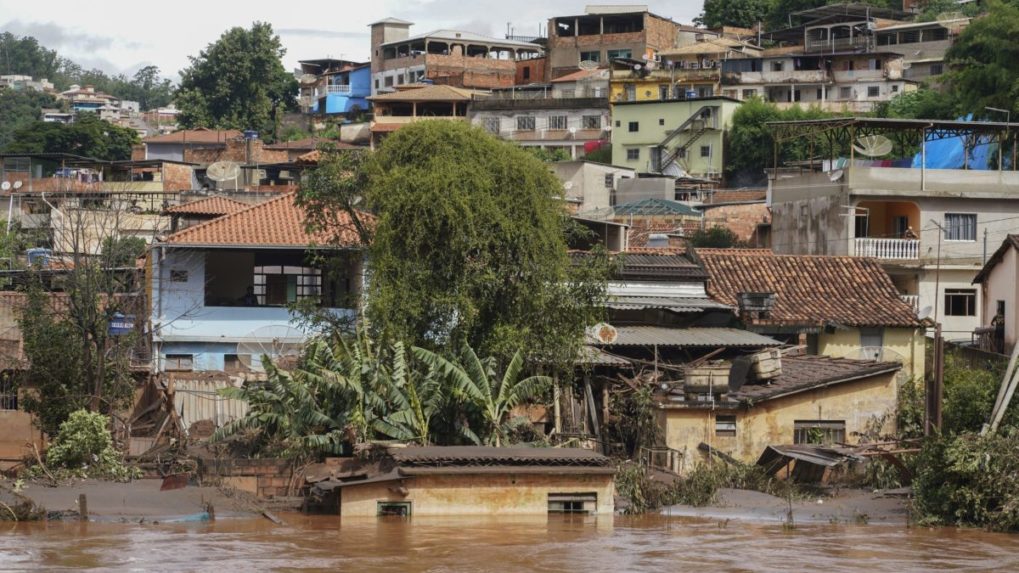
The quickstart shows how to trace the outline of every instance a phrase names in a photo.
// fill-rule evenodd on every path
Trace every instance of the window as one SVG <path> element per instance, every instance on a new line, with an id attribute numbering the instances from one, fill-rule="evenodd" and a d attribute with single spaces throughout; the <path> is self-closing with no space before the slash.
<path id="1" fill-rule="evenodd" d="M 193 354 L 165 354 L 164 370 L 169 371 L 189 371 L 193 370 Z"/>
<path id="2" fill-rule="evenodd" d="M 393 85 L 393 79 L 395 79 L 391 76 L 386 76 L 384 79 L 384 83 L 385 87 L 392 87 Z"/>
<path id="3" fill-rule="evenodd" d="M 929 65 L 929 75 L 939 75 L 943 74 L 943 63 L 937 63 Z"/>
<path id="4" fill-rule="evenodd" d="M 254 282 L 253 291 L 259 305 L 280 306 L 310 298 L 319 299 L 321 292 L 322 278 L 320 269 L 311 267 L 280 265 L 254 266 Z"/>
<path id="5" fill-rule="evenodd" d="M 862 349 L 867 353 L 866 359 L 881 360 L 883 344 L 883 328 L 878 327 L 860 328 L 860 344 Z"/>
<path id="6" fill-rule="evenodd" d="M 697 91 L 698 97 L 703 98 L 713 97 L 713 88 L 709 86 L 707 87 L 699 87 Z"/>
<path id="7" fill-rule="evenodd" d="M 809 421 L 794 421 L 794 444 L 834 444 L 845 443 L 846 434 L 845 421 L 807 420 Z"/>
<path id="8" fill-rule="evenodd" d="M 498 134 L 500 130 L 500 122 L 499 118 L 494 117 L 484 118 L 484 129 L 489 132 L 493 134 Z"/>
<path id="9" fill-rule="evenodd" d="M 817 90 L 816 88 L 815 99 L 818 100 L 823 100 L 823 90 L 819 88 Z"/>
<path id="10" fill-rule="evenodd" d="M 597 493 L 548 493 L 548 513 L 595 513 L 597 508 Z"/>
<path id="11" fill-rule="evenodd" d="M 746 100 L 755 97 L 756 93 L 756 90 L 752 89 L 746 89 L 742 90 L 742 99 Z"/>
<path id="12" fill-rule="evenodd" d="M 976 241 L 977 234 L 976 229 L 977 218 L 976 214 L 964 214 L 946 213 L 944 228 L 945 240 L 950 241 Z"/>
<path id="13" fill-rule="evenodd" d="M 615 176 L 613 173 L 606 173 L 604 177 L 604 187 L 610 189 L 614 188 Z"/>
<path id="14" fill-rule="evenodd" d="M 13 379 L 4 374 L 0 379 L 0 411 L 5 410 L 18 410 L 18 402 L 17 387 Z"/>
<path id="15" fill-rule="evenodd" d="M 170 269 L 170 282 L 188 282 L 188 270 L 176 270 Z"/>
<path id="16" fill-rule="evenodd" d="M 852 95 L 851 87 L 840 87 L 839 92 L 839 99 L 846 100 L 851 99 Z"/>
<path id="17" fill-rule="evenodd" d="M 522 71 L 522 77 L 525 81 L 526 80 L 530 79 L 530 67 L 524 67 Z"/>
<path id="18" fill-rule="evenodd" d="M 628 123 L 628 131 L 631 132 L 638 132 L 639 130 L 639 122 L 633 121 L 632 121 Z"/>
<path id="19" fill-rule="evenodd" d="M 582 117 L 582 125 L 584 129 L 601 129 L 601 117 L 597 115 L 586 115 Z"/>
<path id="20" fill-rule="evenodd" d="M 665 100 L 669 99 L 670 93 L 670 86 L 666 84 L 664 85 L 659 85 L 659 100 Z"/>
<path id="21" fill-rule="evenodd" d="M 517 131 L 535 131 L 535 118 L 532 116 L 518 116 L 517 119 Z"/>
<path id="22" fill-rule="evenodd" d="M 736 415 L 716 415 L 715 422 L 715 436 L 723 436 L 732 437 L 736 436 Z"/>
<path id="23" fill-rule="evenodd" d="M 412 507 L 411 502 L 385 502 L 379 501 L 377 504 L 377 516 L 387 516 L 410 517 Z"/>
<path id="24" fill-rule="evenodd" d="M 880 90 L 878 86 L 868 86 L 867 91 L 867 97 L 870 98 L 879 97 L 880 93 Z"/>
<path id="25" fill-rule="evenodd" d="M 550 116 L 548 119 L 548 129 L 553 130 L 567 130 L 568 117 L 564 115 L 559 116 Z"/>
<path id="26" fill-rule="evenodd" d="M 374 86 L 377 91 L 380 86 L 380 82 L 379 79 L 376 78 L 374 81 Z"/>
<path id="27" fill-rule="evenodd" d="M 251 355 L 225 354 L 224 357 L 224 372 L 236 372 L 247 371 L 251 362 Z"/>
<path id="28" fill-rule="evenodd" d="M 600 62 L 600 51 L 589 51 L 585 52 L 580 52 L 580 60 L 583 61 Z"/>
<path id="29" fill-rule="evenodd" d="M 619 128 L 621 124 L 620 120 L 616 120 L 614 125 L 615 125 L 616 128 Z"/>
<path id="30" fill-rule="evenodd" d="M 626 150 L 626 159 L 629 161 L 636 161 L 640 159 L 640 152 L 639 148 L 632 148 Z"/>
<path id="31" fill-rule="evenodd" d="M 897 85 L 892 85 L 891 88 L 891 92 L 894 93 L 898 93 L 899 89 L 899 86 Z"/>
<path id="32" fill-rule="evenodd" d="M 711 158 L 711 145 L 704 145 L 700 147 L 700 157 L 705 158 Z"/>
<path id="33" fill-rule="evenodd" d="M 663 118 L 659 118 L 658 124 L 661 126 L 664 126 L 665 124 L 665 119 Z"/>
<path id="34" fill-rule="evenodd" d="M 779 72 L 783 71 L 783 62 L 781 61 L 775 61 L 771 62 L 771 71 L 775 72 Z"/>
<path id="35" fill-rule="evenodd" d="M 629 49 L 622 49 L 618 50 L 607 50 L 607 58 L 610 60 L 622 58 L 629 59 L 632 57 L 632 51 Z"/>
<path id="36" fill-rule="evenodd" d="M 945 288 L 944 294 L 945 316 L 976 316 L 976 289 L 951 289 Z"/>

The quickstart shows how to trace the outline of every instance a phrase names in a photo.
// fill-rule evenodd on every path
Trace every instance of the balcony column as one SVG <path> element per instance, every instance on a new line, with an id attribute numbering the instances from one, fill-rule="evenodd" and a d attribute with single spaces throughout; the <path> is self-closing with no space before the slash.
<path id="1" fill-rule="evenodd" d="M 417 117 L 416 108 L 416 102 L 412 102 L 412 117 L 416 118 Z"/>

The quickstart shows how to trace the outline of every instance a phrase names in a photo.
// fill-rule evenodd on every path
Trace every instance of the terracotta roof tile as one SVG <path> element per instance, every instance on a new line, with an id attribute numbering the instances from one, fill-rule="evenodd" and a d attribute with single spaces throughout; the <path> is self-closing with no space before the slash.
<path id="1" fill-rule="evenodd" d="M 182 130 L 167 134 L 153 136 L 142 139 L 142 143 L 181 143 L 206 144 L 221 143 L 225 144 L 227 140 L 243 138 L 243 132 L 236 130 L 212 130 L 205 128 L 199 128 L 191 130 Z"/>
<path id="2" fill-rule="evenodd" d="M 220 216 L 230 214 L 241 210 L 247 208 L 249 204 L 225 197 L 208 197 L 168 208 L 164 211 L 168 214 L 185 215 L 215 215 Z"/>
<path id="3" fill-rule="evenodd" d="M 469 101 L 480 95 L 486 95 L 474 91 L 440 84 L 441 85 L 429 85 L 419 88 L 403 90 L 392 93 L 377 95 L 367 98 L 375 102 L 410 102 L 433 101 Z"/>
<path id="4" fill-rule="evenodd" d="M 346 214 L 341 215 L 333 228 L 309 233 L 305 227 L 307 216 L 303 209 L 295 204 L 295 193 L 288 193 L 224 216 L 193 226 L 168 236 L 165 240 L 166 244 L 177 245 L 306 247 L 312 244 L 352 247 L 360 246 L 360 240 L 352 222 Z M 364 213 L 366 223 L 370 225 L 374 223 L 374 217 Z M 338 245 L 333 242 L 334 238 L 338 239 Z"/>
<path id="5" fill-rule="evenodd" d="M 596 76 L 604 76 L 607 80 L 607 68 L 594 68 L 596 69 L 584 70 L 584 69 L 573 72 L 552 80 L 551 83 L 572 82 L 577 81 Z"/>
<path id="6" fill-rule="evenodd" d="M 869 326 L 891 326 L 914 327 L 919 325 L 914 309 L 902 300 L 886 271 L 874 259 L 840 256 L 777 255 L 765 249 L 703 249 L 696 251 L 709 276 L 707 287 L 708 293 L 719 302 L 737 307 L 739 292 L 776 293 L 775 305 L 766 318 L 749 319 L 752 325 L 822 326 L 832 324 L 856 327 Z"/>

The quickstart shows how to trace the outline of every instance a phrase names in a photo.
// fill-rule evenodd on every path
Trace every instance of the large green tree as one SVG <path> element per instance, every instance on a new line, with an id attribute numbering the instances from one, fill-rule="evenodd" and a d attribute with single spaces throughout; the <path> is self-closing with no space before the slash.
<path id="1" fill-rule="evenodd" d="M 770 0 L 705 0 L 702 13 L 693 22 L 708 28 L 718 28 L 724 26 L 732 26 L 750 28 L 762 22 L 767 15 L 771 4 Z"/>
<path id="2" fill-rule="evenodd" d="M 233 129 L 256 129 L 265 134 L 274 133 L 276 123 L 284 111 L 295 107 L 298 87 L 295 79 L 284 67 L 281 59 L 286 51 L 269 23 L 255 22 L 249 30 L 237 26 L 227 31 L 215 42 L 209 45 L 196 57 L 191 57 L 191 65 L 181 72 L 181 81 L 176 101 L 180 110 L 179 121 L 183 127 L 203 127 Z"/>
<path id="3" fill-rule="evenodd" d="M 1019 38 L 1019 7 L 993 0 L 988 5 L 988 14 L 976 19 L 963 31 L 945 56 L 951 68 L 948 78 L 951 93 L 959 103 L 961 111 L 984 115 L 987 106 L 1011 110 L 1013 117 L 1019 116 L 1019 43 L 1014 39 Z"/>
<path id="4" fill-rule="evenodd" d="M 33 36 L 17 36 L 9 32 L 2 32 L 0 36 L 0 69 L 4 75 L 30 75 L 37 79 L 46 78 L 52 80 L 57 76 L 64 62 L 55 50 L 48 49 L 40 44 Z"/>
<path id="5" fill-rule="evenodd" d="M 302 187 L 302 199 L 313 214 L 311 224 L 324 224 L 339 211 L 353 212 L 352 207 L 369 209 L 376 217 L 370 240 L 367 304 L 369 322 L 380 333 L 415 345 L 455 352 L 464 341 L 484 355 L 494 355 L 504 362 L 521 348 L 530 350 L 526 360 L 571 365 L 582 342 L 584 328 L 597 321 L 606 286 L 607 266 L 603 257 L 591 257 L 582 262 L 571 261 L 565 242 L 572 223 L 560 201 L 561 185 L 541 161 L 519 147 L 463 123 L 437 120 L 414 123 L 389 136 L 375 154 L 367 158 L 343 155 L 334 160 L 326 158 L 319 169 L 331 177 L 311 177 Z"/>
<path id="6" fill-rule="evenodd" d="M 2 90 L 0 94 L 0 150 L 11 142 L 15 132 L 39 120 L 41 115 L 41 110 L 45 107 L 57 107 L 54 97 L 50 95 L 29 90 Z"/>
<path id="7" fill-rule="evenodd" d="M 23 126 L 12 133 L 10 143 L 5 146 L 4 151 L 27 153 L 65 152 L 105 160 L 130 160 L 132 146 L 138 142 L 137 132 L 128 128 L 123 128 L 101 119 L 93 113 L 80 113 L 73 124 L 49 123 L 38 121 Z"/>

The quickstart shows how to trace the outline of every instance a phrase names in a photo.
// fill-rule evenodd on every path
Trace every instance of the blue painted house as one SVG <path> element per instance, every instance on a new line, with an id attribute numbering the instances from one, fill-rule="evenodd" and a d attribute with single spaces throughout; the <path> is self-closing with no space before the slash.
<path id="1" fill-rule="evenodd" d="M 349 218 L 322 232 L 309 234 L 305 228 L 306 213 L 294 203 L 294 194 L 290 193 L 178 231 L 153 245 L 151 318 L 153 347 L 159 373 L 189 371 L 260 372 L 262 354 L 276 358 L 297 354 L 302 343 L 313 333 L 295 323 L 287 305 L 309 299 L 338 315 L 356 316 L 363 284 L 364 270 L 363 249 Z M 312 247 L 329 244 L 332 238 L 336 246 Z"/>
<path id="2" fill-rule="evenodd" d="M 371 95 L 371 72 L 370 63 L 362 63 L 330 59 L 321 60 L 306 60 L 301 62 L 303 75 L 301 79 L 301 103 L 306 113 L 326 115 L 345 115 L 370 109 L 367 97 Z"/>

